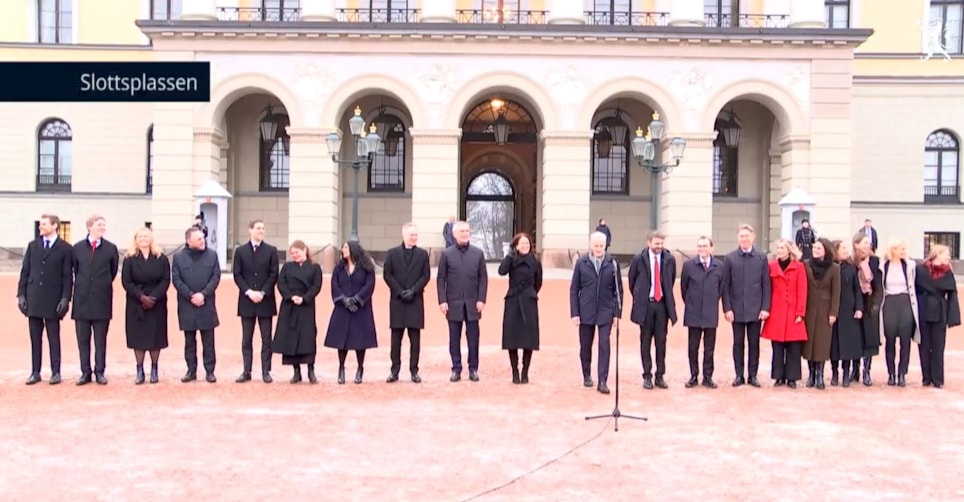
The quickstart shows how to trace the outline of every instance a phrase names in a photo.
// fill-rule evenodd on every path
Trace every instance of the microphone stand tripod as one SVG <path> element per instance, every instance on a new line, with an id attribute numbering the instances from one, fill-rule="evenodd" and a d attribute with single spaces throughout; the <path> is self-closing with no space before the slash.
<path id="1" fill-rule="evenodd" d="M 619 408 L 619 398 L 620 394 L 619 389 L 620 384 L 619 375 L 619 357 L 620 323 L 618 317 L 615 321 L 616 346 L 615 367 L 615 400 L 614 407 L 611 413 L 584 417 L 587 421 L 592 420 L 612 417 L 614 420 L 614 431 L 618 433 L 618 422 L 619 418 L 623 418 L 642 421 L 648 421 L 649 418 L 622 414 Z M 619 292 L 620 280 L 618 273 L 618 265 L 615 259 L 613 259 L 613 270 L 615 290 L 614 292 L 615 308 L 614 312 L 619 312 L 619 308 L 622 304 L 622 299 Z"/>

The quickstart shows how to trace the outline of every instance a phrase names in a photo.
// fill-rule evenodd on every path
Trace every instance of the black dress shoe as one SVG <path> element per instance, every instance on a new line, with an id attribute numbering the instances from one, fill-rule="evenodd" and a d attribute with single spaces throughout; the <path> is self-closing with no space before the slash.
<path id="1" fill-rule="evenodd" d="M 797 387 L 796 381 L 792 380 L 789 380 L 787 383 L 788 388 L 792 389 L 796 389 Z"/>
<path id="2" fill-rule="evenodd" d="M 941 383 L 932 383 L 933 388 L 937 389 L 941 389 L 943 388 L 943 384 Z"/>
<path id="3" fill-rule="evenodd" d="M 774 383 L 774 387 L 781 387 L 787 385 L 787 381 L 784 379 L 777 379 Z"/>
<path id="4" fill-rule="evenodd" d="M 342 366 L 342 368 L 339 368 L 338 372 L 337 379 L 338 384 L 345 384 L 345 370 Z"/>
<path id="5" fill-rule="evenodd" d="M 205 379 L 208 383 L 216 383 L 217 380 L 213 372 L 211 373 L 207 373 Z"/>
<path id="6" fill-rule="evenodd" d="M 393 372 L 389 374 L 389 375 L 386 379 L 386 383 L 391 383 L 395 382 L 399 380 L 398 374 Z"/>
<path id="7" fill-rule="evenodd" d="M 528 384 L 529 382 L 528 372 L 528 368 L 523 368 L 521 372 L 521 374 L 520 378 L 521 384 Z"/>
<path id="8" fill-rule="evenodd" d="M 461 380 L 461 376 L 460 372 L 456 371 L 453 371 L 450 377 L 450 381 L 453 382 L 457 382 Z"/>
<path id="9" fill-rule="evenodd" d="M 136 370 L 135 385 L 142 385 L 145 381 L 145 374 L 144 370 L 143 365 L 137 365 Z"/>
<path id="10" fill-rule="evenodd" d="M 594 382 L 590 376 L 584 376 L 584 381 L 583 383 L 584 387 L 590 388 L 594 386 Z"/>
<path id="11" fill-rule="evenodd" d="M 76 385 L 78 386 L 82 386 L 88 384 L 92 382 L 92 378 L 91 374 L 87 373 L 85 373 L 81 375 L 81 377 L 77 380 Z"/>
<path id="12" fill-rule="evenodd" d="M 746 383 L 743 377 L 741 376 L 736 376 L 732 383 L 733 388 L 734 387 L 738 387 L 743 385 Z"/>
<path id="13" fill-rule="evenodd" d="M 895 386 L 896 384 L 896 379 L 894 375 L 892 374 L 890 375 L 888 375 L 887 385 L 890 386 Z"/>
<path id="14" fill-rule="evenodd" d="M 312 365 L 314 364 L 308 365 L 307 375 L 309 383 L 312 384 L 317 384 L 318 380 L 315 371 L 314 365 Z"/>
<path id="15" fill-rule="evenodd" d="M 650 390 L 654 388 L 653 382 L 651 377 L 644 377 L 643 387 L 648 390 Z"/>
<path id="16" fill-rule="evenodd" d="M 273 379 L 270 373 L 271 372 L 263 372 L 262 377 L 263 383 L 272 383 Z"/>
<path id="17" fill-rule="evenodd" d="M 152 365 L 151 370 L 149 383 L 154 384 L 158 383 L 159 379 L 158 369 L 156 365 Z"/>
<path id="18" fill-rule="evenodd" d="M 293 375 L 289 382 L 292 384 L 296 384 L 301 382 L 302 380 L 302 376 L 300 368 L 301 367 L 296 365 L 293 370 Z"/>
<path id="19" fill-rule="evenodd" d="M 49 381 L 50 386 L 51 385 L 56 385 L 61 383 L 62 379 L 60 373 L 54 373 L 51 377 Z"/>
<path id="20" fill-rule="evenodd" d="M 423 381 L 417 372 L 416 373 L 412 373 L 411 377 L 411 381 L 414 383 L 420 383 Z"/>
<path id="21" fill-rule="evenodd" d="M 748 384 L 756 388 L 760 388 L 761 384 L 757 378 L 758 377 L 752 376 L 747 378 Z"/>
<path id="22" fill-rule="evenodd" d="M 610 392 L 606 383 L 600 383 L 598 387 L 597 386 L 597 391 L 603 394 L 609 394 Z"/>
<path id="23" fill-rule="evenodd" d="M 668 386 L 662 376 L 658 377 L 656 377 L 655 382 L 656 387 L 663 389 L 667 389 L 669 387 Z"/>
<path id="24" fill-rule="evenodd" d="M 832 370 L 832 373 L 830 381 L 830 385 L 833 386 L 838 386 L 839 375 L 837 370 Z"/>
<path id="25" fill-rule="evenodd" d="M 252 378 L 250 372 L 244 372 L 238 376 L 236 379 L 236 383 L 244 383 L 252 380 Z"/>
<path id="26" fill-rule="evenodd" d="M 698 378 L 695 376 L 693 376 L 686 382 L 685 387 L 688 388 L 692 388 L 697 386 L 698 384 Z"/>
<path id="27" fill-rule="evenodd" d="M 39 373 L 34 373 L 29 376 L 25 383 L 27 385 L 35 385 L 35 384 L 40 382 L 41 378 Z"/>
<path id="28" fill-rule="evenodd" d="M 704 378 L 702 384 L 702 386 L 707 387 L 705 388 L 715 389 L 718 387 L 717 386 L 711 378 Z"/>
<path id="29" fill-rule="evenodd" d="M 469 377 L 470 381 L 474 382 L 478 382 L 480 379 L 477 370 L 470 370 L 469 373 Z"/>
<path id="30" fill-rule="evenodd" d="M 897 385 L 900 387 L 906 387 L 906 381 L 905 376 L 906 375 L 902 374 L 898 376 L 898 380 Z"/>
<path id="31" fill-rule="evenodd" d="M 354 382 L 356 384 L 361 384 L 363 381 L 363 368 L 358 368 L 355 375 Z"/>
<path id="32" fill-rule="evenodd" d="M 190 382 L 196 381 L 197 380 L 197 376 L 196 372 L 190 371 L 189 371 L 181 378 L 181 382 L 185 383 Z"/>
<path id="33" fill-rule="evenodd" d="M 95 375 L 95 379 L 97 384 L 100 385 L 107 385 L 108 381 L 108 380 L 104 374 L 100 373 Z"/>

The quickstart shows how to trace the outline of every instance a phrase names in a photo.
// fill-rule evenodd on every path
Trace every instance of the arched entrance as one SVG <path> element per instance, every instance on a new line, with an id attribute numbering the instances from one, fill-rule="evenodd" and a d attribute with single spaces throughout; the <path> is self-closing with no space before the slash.
<path id="1" fill-rule="evenodd" d="M 537 235 L 537 195 L 539 164 L 538 124 L 524 105 L 508 97 L 499 96 L 479 102 L 467 112 L 463 121 L 460 149 L 460 177 L 462 190 L 461 217 L 472 226 L 473 243 L 483 249 L 487 260 L 500 260 L 504 256 L 503 243 L 511 241 L 512 235 L 520 231 Z"/>
<path id="2" fill-rule="evenodd" d="M 498 260 L 504 257 L 506 245 L 511 241 L 516 225 L 516 192 L 510 179 L 501 173 L 494 171 L 483 171 L 477 175 L 468 183 L 465 193 L 465 219 L 472 228 L 472 244 L 483 250 L 487 260 Z"/>

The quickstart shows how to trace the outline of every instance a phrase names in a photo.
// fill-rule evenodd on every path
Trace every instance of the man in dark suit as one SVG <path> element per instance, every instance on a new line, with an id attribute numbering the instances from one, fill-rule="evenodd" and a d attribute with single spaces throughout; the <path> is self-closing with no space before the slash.
<path id="1" fill-rule="evenodd" d="M 424 290 L 430 279 L 430 268 L 428 251 L 417 247 L 418 235 L 417 227 L 412 223 L 408 223 L 402 227 L 403 244 L 389 249 L 383 269 L 383 277 L 390 290 L 389 310 L 391 337 L 391 370 L 386 382 L 396 382 L 401 368 L 401 344 L 406 328 L 410 341 L 410 355 L 409 368 L 412 382 L 419 383 L 420 330 L 424 328 Z"/>
<path id="2" fill-rule="evenodd" d="M 871 248 L 872 252 L 876 253 L 878 246 L 878 235 L 876 229 L 872 225 L 872 221 L 869 219 L 865 219 L 864 226 L 859 229 L 859 231 L 870 237 L 871 243 Z"/>
<path id="3" fill-rule="evenodd" d="M 74 276 L 73 304 L 70 317 L 75 320 L 76 332 L 82 373 L 76 385 L 86 385 L 92 381 L 91 366 L 91 338 L 93 337 L 95 356 L 93 371 L 97 384 L 105 386 L 108 382 L 105 375 L 107 336 L 112 315 L 113 293 L 113 281 L 117 275 L 119 264 L 119 254 L 116 245 L 103 238 L 106 228 L 105 218 L 94 214 L 87 219 L 88 236 L 74 245 L 72 257 Z"/>
<path id="4" fill-rule="evenodd" d="M 458 382 L 461 378 L 462 365 L 461 354 L 461 339 L 462 325 L 464 321 L 468 348 L 469 379 L 474 382 L 479 381 L 478 371 L 480 334 L 479 327 L 479 320 L 485 305 L 487 293 L 487 268 L 482 250 L 470 244 L 470 229 L 467 222 L 459 221 L 452 226 L 456 245 L 446 248 L 441 255 L 437 275 L 437 286 L 440 309 L 447 319 L 449 327 L 449 346 L 452 363 L 452 374 L 449 381 Z"/>
<path id="5" fill-rule="evenodd" d="M 718 388 L 713 380 L 715 344 L 719 317 L 720 302 L 723 292 L 723 268 L 719 260 L 713 258 L 714 245 L 711 238 L 702 235 L 697 242 L 698 256 L 684 262 L 681 274 L 681 293 L 684 304 L 684 326 L 688 327 L 688 356 L 691 378 L 684 386 L 691 388 L 697 386 L 700 371 L 699 358 L 699 346 L 702 338 L 704 348 L 702 386 L 709 388 Z"/>
<path id="6" fill-rule="evenodd" d="M 594 232 L 590 237 L 590 253 L 579 258 L 574 267 L 570 287 L 570 314 L 572 322 L 579 328 L 580 356 L 584 387 L 593 387 L 591 375 L 592 343 L 597 330 L 599 335 L 598 348 L 598 392 L 605 394 L 610 392 L 607 385 L 610 362 L 610 336 L 613 325 L 621 316 L 623 292 L 621 273 L 617 260 L 606 252 L 606 235 L 600 232 Z"/>
<path id="7" fill-rule="evenodd" d="M 443 237 L 445 244 L 446 248 L 453 246 L 456 242 L 453 232 L 453 228 L 456 221 L 455 216 L 450 216 L 449 220 L 443 225 Z"/>
<path id="8" fill-rule="evenodd" d="M 253 362 L 253 341 L 255 322 L 260 330 L 261 346 L 260 357 L 261 361 L 262 379 L 265 383 L 271 383 L 272 346 L 272 318 L 277 315 L 277 305 L 274 293 L 279 274 L 279 261 L 277 248 L 264 242 L 265 228 L 263 220 L 254 218 L 249 224 L 248 229 L 250 238 L 249 242 L 236 248 L 233 258 L 233 277 L 239 291 L 238 304 L 238 315 L 241 319 L 242 331 L 242 342 L 243 372 L 235 381 L 239 383 L 250 381 Z"/>
<path id="9" fill-rule="evenodd" d="M 197 335 L 199 330 L 203 352 L 203 364 L 206 374 L 206 382 L 213 383 L 217 382 L 215 374 L 216 360 L 215 329 L 219 324 L 216 303 L 216 292 L 221 276 L 221 271 L 219 259 L 215 251 L 207 247 L 203 232 L 194 226 L 185 231 L 186 246 L 173 255 L 171 269 L 171 281 L 177 293 L 177 303 L 178 325 L 185 335 L 184 353 L 187 371 L 180 381 L 187 383 L 197 380 Z"/>
<path id="10" fill-rule="evenodd" d="M 655 340 L 656 363 L 655 386 L 664 389 L 668 387 L 664 379 L 668 322 L 677 323 L 677 316 L 673 289 L 676 279 L 676 266 L 675 259 L 670 252 L 664 249 L 665 235 L 658 231 L 651 231 L 647 237 L 647 248 L 631 260 L 628 280 L 633 299 L 631 321 L 640 326 L 640 351 L 642 360 L 644 388 L 654 389 L 653 374 L 652 345 Z"/>
<path id="11" fill-rule="evenodd" d="M 722 299 L 724 314 L 727 321 L 732 323 L 734 336 L 733 349 L 734 366 L 736 375 L 732 385 L 736 387 L 749 383 L 753 387 L 760 387 L 757 375 L 759 364 L 759 347 L 762 322 L 768 318 L 771 305 L 771 286 L 767 256 L 753 246 L 755 233 L 751 225 L 743 224 L 739 227 L 738 236 L 739 248 L 726 255 L 724 263 L 724 289 Z M 748 345 L 748 352 L 745 366 L 744 357 Z M 746 379 L 744 379 L 744 368 L 746 368 Z"/>
<path id="12" fill-rule="evenodd" d="M 31 374 L 25 384 L 33 385 L 39 382 L 42 362 L 42 338 L 45 327 L 48 337 L 51 371 L 50 385 L 61 383 L 61 356 L 60 321 L 67 313 L 72 293 L 73 278 L 72 269 L 72 246 L 58 238 L 59 217 L 49 214 L 43 214 L 39 221 L 40 238 L 28 244 L 24 257 L 18 285 L 18 308 L 28 319 L 32 360 Z"/>
<path id="13" fill-rule="evenodd" d="M 608 226 L 605 219 L 599 219 L 598 224 L 595 230 L 596 232 L 600 232 L 606 236 L 606 248 L 607 252 L 611 245 L 612 239 L 611 229 Z"/>

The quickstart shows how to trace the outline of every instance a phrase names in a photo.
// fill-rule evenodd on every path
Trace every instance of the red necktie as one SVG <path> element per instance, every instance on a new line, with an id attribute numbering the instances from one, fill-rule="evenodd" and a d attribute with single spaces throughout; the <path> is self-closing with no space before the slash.
<path id="1" fill-rule="evenodd" d="M 662 300 L 663 295 L 661 289 L 661 278 L 659 258 L 655 256 L 654 261 L 654 300 L 658 302 Z"/>
<path id="2" fill-rule="evenodd" d="M 253 246 L 253 252 L 256 253 L 258 249 L 259 245 L 255 244 Z"/>
<path id="3" fill-rule="evenodd" d="M 91 242 L 92 251 L 91 254 L 91 261 L 93 261 L 95 252 L 97 247 L 97 243 L 98 242 L 95 241 Z"/>
<path id="4" fill-rule="evenodd" d="M 703 262 L 704 270 L 704 271 L 708 271 L 708 267 L 709 263 L 707 262 Z"/>

